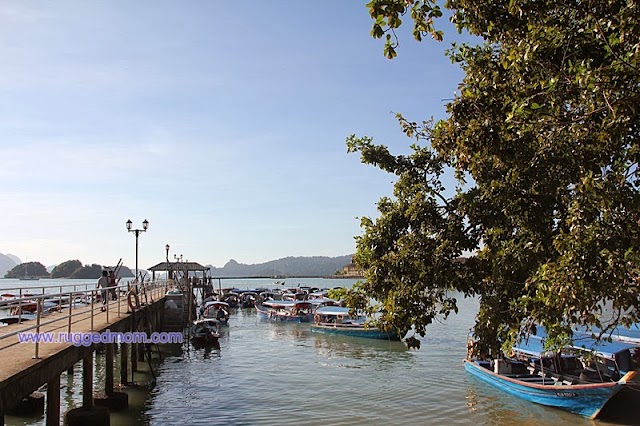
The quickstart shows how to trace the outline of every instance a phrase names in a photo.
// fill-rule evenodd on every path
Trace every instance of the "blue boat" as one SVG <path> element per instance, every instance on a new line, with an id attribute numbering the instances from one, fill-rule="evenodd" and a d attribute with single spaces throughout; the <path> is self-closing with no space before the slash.
<path id="1" fill-rule="evenodd" d="M 312 304 L 306 301 L 280 300 L 268 300 L 260 304 L 255 305 L 256 311 L 259 317 L 275 321 L 281 321 L 303 323 L 308 323 L 312 321 L 313 317 L 313 308 Z"/>
<path id="2" fill-rule="evenodd" d="M 520 342 L 513 347 L 514 354 L 521 359 L 528 357 L 530 361 L 538 364 L 542 363 L 541 368 L 569 376 L 578 376 L 579 379 L 587 381 L 616 381 L 628 372 L 640 368 L 640 348 L 636 345 L 621 341 L 598 341 L 586 333 L 574 331 L 572 342 L 560 351 L 560 358 L 555 358 L 553 353 L 545 352 L 544 347 L 544 341 L 546 337 L 545 327 L 537 326 L 535 335 L 530 335 L 528 339 Z"/>
<path id="3" fill-rule="evenodd" d="M 362 316 L 354 317 L 350 316 L 350 309 L 345 307 L 335 306 L 324 306 L 317 309 L 314 316 L 314 324 L 311 325 L 311 330 L 315 332 L 338 334 L 347 336 L 400 341 L 401 340 L 398 334 L 394 332 L 383 331 L 373 326 L 367 324 L 367 318 Z"/>
<path id="4" fill-rule="evenodd" d="M 543 377 L 537 374 L 523 373 L 505 373 L 500 366 L 498 374 L 491 370 L 491 363 L 487 361 L 474 361 L 465 359 L 464 362 L 466 371 L 484 381 L 512 395 L 535 403 L 558 408 L 593 419 L 598 415 L 607 402 L 626 386 L 636 373 L 633 371 L 626 374 L 623 378 L 616 382 L 576 384 L 567 384 L 552 377 Z"/>
<path id="5" fill-rule="evenodd" d="M 506 359 L 480 360 L 465 359 L 464 363 L 466 371 L 484 381 L 510 394 L 535 403 L 558 408 L 593 419 L 598 415 L 607 402 L 624 388 L 638 388 L 633 379 L 636 374 L 632 351 L 637 348 L 631 345 L 620 342 L 598 342 L 586 335 L 575 335 L 573 344 L 566 347 L 559 352 L 549 352 L 544 349 L 544 341 L 546 334 L 544 328 L 538 327 L 535 334 L 520 342 L 512 348 L 511 357 Z"/>

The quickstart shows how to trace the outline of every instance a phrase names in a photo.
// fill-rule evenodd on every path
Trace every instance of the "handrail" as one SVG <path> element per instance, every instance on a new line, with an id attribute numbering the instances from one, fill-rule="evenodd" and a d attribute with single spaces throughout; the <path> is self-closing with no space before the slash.
<path id="1" fill-rule="evenodd" d="M 71 334 L 73 325 L 90 318 L 91 322 L 89 331 L 94 331 L 94 318 L 103 312 L 96 307 L 104 305 L 95 303 L 98 294 L 106 294 L 106 302 L 104 306 L 106 313 L 106 322 L 109 323 L 109 313 L 114 310 L 119 319 L 121 315 L 121 305 L 128 302 L 126 295 L 131 291 L 139 293 L 146 291 L 155 296 L 157 300 L 164 296 L 168 288 L 169 281 L 155 281 L 130 285 L 126 284 L 103 288 L 94 288 L 79 291 L 37 295 L 0 301 L 0 308 L 7 307 L 22 307 L 24 302 L 36 303 L 36 313 L 35 324 L 25 326 L 7 333 L 0 333 L 0 342 L 24 332 L 35 330 L 38 334 L 43 327 L 56 323 L 62 324 L 54 329 L 67 328 L 67 333 Z M 65 306 L 66 314 L 46 321 L 41 321 L 49 314 L 54 315 L 62 311 L 62 303 L 65 298 L 69 306 Z M 58 310 L 54 312 L 47 312 L 44 308 L 45 301 L 57 300 Z M 78 298 L 90 301 L 83 309 L 76 306 Z M 35 350 L 34 358 L 38 358 L 39 346 L 37 338 L 34 343 Z M 120 296 L 114 301 L 110 301 L 112 289 Z M 9 347 L 20 343 L 15 342 L 1 348 Z M 19 314 L 17 323 L 22 324 L 21 316 Z M 116 309 L 112 309 L 115 303 Z"/>

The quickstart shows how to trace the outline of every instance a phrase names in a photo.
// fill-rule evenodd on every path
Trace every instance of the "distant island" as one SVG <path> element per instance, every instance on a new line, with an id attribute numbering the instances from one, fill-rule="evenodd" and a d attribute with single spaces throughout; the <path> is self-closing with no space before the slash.
<path id="1" fill-rule="evenodd" d="M 357 273 L 353 274 L 353 270 L 345 269 L 348 265 L 352 265 L 352 259 L 353 255 L 343 255 L 345 256 L 333 257 L 314 256 L 310 257 L 289 257 L 258 264 L 243 264 L 231 259 L 221 268 L 214 267 L 210 265 L 206 265 L 210 268 L 210 275 L 214 277 L 272 277 L 276 278 L 295 277 L 319 277 L 342 276 L 348 277 L 359 276 Z"/>
<path id="2" fill-rule="evenodd" d="M 346 277 L 353 278 L 361 277 L 361 272 L 352 262 L 353 254 L 335 257 L 318 256 L 300 257 L 287 257 L 258 264 L 244 264 L 231 259 L 222 268 L 205 265 L 210 268 L 209 274 L 213 277 L 227 278 L 232 277 L 272 277 L 276 278 L 297 277 Z M 114 269 L 114 266 L 91 264 L 83 265 L 80 260 L 68 260 L 52 267 L 47 268 L 39 262 L 28 262 L 22 263 L 17 256 L 0 254 L 0 277 L 9 278 L 20 278 L 27 275 L 39 278 L 88 279 L 98 279 L 103 269 Z M 133 278 L 134 274 L 129 267 L 124 266 L 119 269 L 118 278 Z"/>
<path id="3" fill-rule="evenodd" d="M 114 270 L 116 266 L 97 265 L 99 264 L 84 265 L 78 260 L 70 260 L 57 265 L 49 272 L 46 267 L 39 262 L 28 262 L 16 264 L 11 260 L 14 266 L 10 269 L 7 268 L 2 276 L 5 278 L 21 278 L 25 277 L 38 278 L 55 278 L 78 279 L 98 279 L 101 275 L 102 269 L 109 269 Z M 122 266 L 118 271 L 117 277 L 121 278 L 135 277 L 129 268 Z M 5 265 L 11 265 L 5 259 Z"/>

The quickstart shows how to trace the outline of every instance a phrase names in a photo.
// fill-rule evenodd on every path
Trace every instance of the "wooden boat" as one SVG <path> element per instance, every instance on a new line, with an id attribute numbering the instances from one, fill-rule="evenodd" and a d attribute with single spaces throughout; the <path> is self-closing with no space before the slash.
<path id="1" fill-rule="evenodd" d="M 191 341 L 197 345 L 210 345 L 215 347 L 219 347 L 219 321 L 211 318 L 204 319 L 196 320 L 193 323 L 190 331 L 191 335 Z"/>
<path id="2" fill-rule="evenodd" d="M 574 331 L 572 342 L 558 353 L 552 353 L 544 351 L 544 340 L 547 336 L 544 327 L 536 327 L 536 335 L 532 335 L 525 341 L 520 342 L 512 348 L 513 357 L 518 360 L 523 360 L 535 366 L 547 373 L 561 375 L 570 381 L 597 382 L 610 382 L 618 380 L 627 373 L 640 368 L 640 348 L 633 344 L 619 341 L 598 341 L 589 334 Z"/>
<path id="3" fill-rule="evenodd" d="M 593 419 L 598 416 L 604 405 L 623 389 L 637 387 L 633 380 L 636 375 L 632 363 L 617 366 L 614 373 L 610 361 L 623 358 L 629 361 L 633 358 L 631 354 L 621 355 L 625 351 L 630 351 L 633 345 L 623 345 L 619 342 L 598 344 L 592 338 L 590 342 L 585 341 L 586 336 L 579 336 L 573 344 L 556 353 L 544 351 L 544 339 L 546 335 L 543 328 L 539 327 L 537 333 L 515 345 L 511 352 L 512 357 L 487 360 L 464 359 L 465 371 L 495 387 L 525 400 L 552 407 L 558 408 Z M 592 361 L 596 363 L 585 366 L 582 362 L 587 346 Z M 467 346 L 474 344 L 471 336 Z M 599 364 L 606 365 L 604 371 Z"/>
<path id="4" fill-rule="evenodd" d="M 311 303 L 304 301 L 278 300 L 270 300 L 262 302 L 262 304 L 256 304 L 255 308 L 259 317 L 277 321 L 283 321 L 303 323 L 307 323 L 313 321 L 313 307 Z"/>
<path id="5" fill-rule="evenodd" d="M 349 336 L 376 339 L 394 340 L 397 341 L 401 340 L 400 336 L 394 332 L 383 331 L 373 326 L 367 325 L 367 318 L 363 316 L 354 317 L 350 316 L 350 309 L 345 307 L 335 306 L 324 306 L 319 308 L 315 311 L 314 318 L 314 323 L 311 327 L 311 331 L 338 334 Z"/>
<path id="6" fill-rule="evenodd" d="M 215 319 L 222 325 L 227 326 L 228 324 L 230 307 L 227 302 L 219 301 L 209 301 L 204 304 L 202 312 L 203 312 L 202 317 L 208 319 Z"/>
<path id="7" fill-rule="evenodd" d="M 506 370 L 498 364 L 493 364 L 494 370 L 490 361 L 476 361 L 465 359 L 464 363 L 466 371 L 484 381 L 508 393 L 520 398 L 543 405 L 559 408 L 593 419 L 598 415 L 606 403 L 632 380 L 636 373 L 632 371 L 626 374 L 623 378 L 616 382 L 575 384 L 566 384 L 551 377 L 542 377 L 537 374 L 528 373 L 523 363 L 519 363 L 524 370 L 513 368 L 515 363 L 511 363 L 511 370 Z"/>

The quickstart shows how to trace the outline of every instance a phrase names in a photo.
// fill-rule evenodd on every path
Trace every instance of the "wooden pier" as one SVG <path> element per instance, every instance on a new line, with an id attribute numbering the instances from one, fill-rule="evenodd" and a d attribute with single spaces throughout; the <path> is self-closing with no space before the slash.
<path id="1" fill-rule="evenodd" d="M 86 306 L 74 307 L 73 298 L 82 293 L 74 293 L 69 297 L 70 307 L 27 321 L 0 327 L 0 424 L 4 424 L 4 416 L 33 392 L 46 385 L 46 422 L 47 426 L 60 424 L 60 375 L 82 359 L 83 363 L 83 408 L 75 409 L 78 419 L 74 423 L 71 412 L 67 413 L 67 424 L 82 424 L 87 421 L 97 424 L 108 424 L 108 408 L 95 406 L 93 395 L 93 353 L 98 345 L 87 340 L 85 344 L 58 341 L 59 332 L 77 337 L 97 333 L 104 337 L 109 332 L 145 332 L 160 331 L 164 309 L 165 294 L 171 283 L 164 282 L 146 284 L 142 292 L 138 291 L 138 300 L 145 294 L 142 306 L 136 306 L 134 297 L 120 297 L 117 301 L 108 301 L 106 310 L 102 311 L 102 304 L 92 302 Z M 135 372 L 138 360 L 144 349 L 144 343 L 121 343 L 104 343 L 107 366 L 105 388 L 107 399 L 111 397 L 116 405 L 122 403 L 123 395 L 126 403 L 126 395 L 114 392 L 113 346 L 120 344 L 121 356 L 121 384 L 127 384 L 129 373 Z M 41 336 L 48 333 L 55 340 L 51 342 L 21 342 L 18 333 L 30 333 Z M 38 312 L 42 312 L 42 307 L 45 296 L 39 296 L 38 301 Z M 89 297 L 93 300 L 97 290 L 89 290 Z"/>

